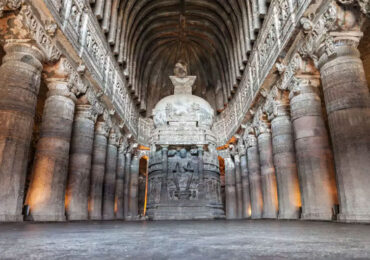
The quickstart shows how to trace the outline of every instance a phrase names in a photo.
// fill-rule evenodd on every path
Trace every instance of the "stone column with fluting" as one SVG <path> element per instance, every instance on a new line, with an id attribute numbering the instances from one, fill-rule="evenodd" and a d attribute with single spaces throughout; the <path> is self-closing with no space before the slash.
<path id="1" fill-rule="evenodd" d="M 163 176 L 161 184 L 160 201 L 160 203 L 166 203 L 168 200 L 168 190 L 167 186 L 168 176 L 168 146 L 162 146 L 162 174 Z"/>
<path id="2" fill-rule="evenodd" d="M 252 127 L 248 127 L 246 130 L 247 134 L 246 136 L 247 144 L 246 142 L 247 148 L 247 160 L 249 176 L 250 190 L 251 212 L 251 219 L 258 219 L 262 218 L 263 201 L 262 198 L 261 176 L 260 167 L 260 162 L 257 144 L 257 139 L 254 131 Z"/>
<path id="3" fill-rule="evenodd" d="M 348 222 L 370 222 L 370 100 L 369 89 L 359 51 L 357 47 L 363 34 L 359 29 L 361 16 L 354 8 L 344 10 L 338 8 L 338 31 L 332 32 L 328 36 L 331 41 L 325 43 L 319 51 L 320 56 L 319 64 L 328 119 L 334 155 L 338 186 L 338 192 L 340 204 L 340 212 L 338 220 Z"/>
<path id="4" fill-rule="evenodd" d="M 275 87 L 271 92 L 271 96 L 269 96 L 266 108 L 268 114 L 268 118 L 271 122 L 272 141 L 273 153 L 273 158 L 276 174 L 278 192 L 279 212 L 279 219 L 298 219 L 300 215 L 301 198 L 299 185 L 298 174 L 295 155 L 293 129 L 290 116 L 288 91 L 281 92 Z"/>
<path id="5" fill-rule="evenodd" d="M 127 153 L 126 151 L 125 160 L 125 169 L 124 188 L 124 218 L 127 219 L 129 218 L 129 196 L 130 188 L 131 170 L 131 159 L 132 155 L 130 149 Z"/>
<path id="6" fill-rule="evenodd" d="M 93 149 L 93 153 L 91 171 L 90 191 L 89 202 L 89 219 L 94 220 L 102 220 L 102 206 L 103 186 L 105 171 L 107 148 L 107 139 L 109 132 L 109 127 L 106 122 L 102 121 L 98 121 L 95 126 L 95 131 Z"/>
<path id="7" fill-rule="evenodd" d="M 75 116 L 73 125 L 69 166 L 69 173 L 66 194 L 66 214 L 68 220 L 88 220 L 88 205 L 90 186 L 90 178 L 92 157 L 94 138 L 94 131 L 97 114 L 93 107 L 87 102 L 86 96 L 82 96 L 77 102 Z"/>
<path id="8" fill-rule="evenodd" d="M 267 218 L 272 219 L 277 218 L 278 208 L 277 190 L 276 181 L 275 168 L 273 162 L 272 140 L 270 126 L 265 117 L 262 113 L 256 126 L 256 130 L 258 141 L 258 146 L 260 163 L 261 171 L 261 183 L 263 199 L 263 218 Z"/>
<path id="9" fill-rule="evenodd" d="M 333 215 L 332 208 L 336 201 L 336 192 L 334 170 L 333 160 L 326 127 L 324 122 L 320 96 L 318 90 L 320 84 L 319 75 L 315 73 L 312 64 L 305 64 L 303 66 L 305 71 L 299 72 L 296 75 L 295 81 L 290 87 L 290 102 L 291 116 L 294 132 L 296 157 L 298 168 L 298 175 L 301 189 L 302 211 L 301 219 L 320 220 L 331 220 Z"/>
<path id="10" fill-rule="evenodd" d="M 240 139 L 240 143 L 238 146 L 238 150 L 240 158 L 241 179 L 242 183 L 242 217 L 243 219 L 250 218 L 251 211 L 250 198 L 250 192 L 249 177 L 247 160 L 246 149 L 243 143 L 243 139 Z"/>
<path id="11" fill-rule="evenodd" d="M 114 208 L 115 200 L 115 191 L 116 181 L 117 165 L 118 143 L 117 137 L 118 133 L 117 133 L 112 129 L 109 135 L 107 150 L 105 169 L 104 181 L 103 190 L 103 220 L 111 220 L 115 218 Z"/>
<path id="12" fill-rule="evenodd" d="M 31 182 L 27 197 L 26 204 L 30 206 L 30 211 L 31 219 L 35 221 L 65 221 L 65 193 L 68 174 L 70 144 L 75 107 L 76 98 L 69 88 L 67 69 L 68 65 L 66 59 L 62 59 L 55 65 L 45 68 L 45 78 L 48 89 L 47 98 L 45 103 L 40 133 L 40 138 L 37 144 L 35 155 Z"/>
<path id="13" fill-rule="evenodd" d="M 237 213 L 237 217 L 238 219 L 242 219 L 243 217 L 243 198 L 242 181 L 241 168 L 240 157 L 238 153 L 237 152 L 234 154 L 235 174 L 235 181 L 236 197 Z"/>
<path id="14" fill-rule="evenodd" d="M 35 111 L 40 84 L 43 56 L 42 52 L 35 46 L 25 41 L 13 41 L 5 44 L 4 49 L 6 54 L 0 69 L 0 173 L 0 222 L 7 221 L 23 221 L 22 209 L 29 151 L 34 124 Z"/>
<path id="15" fill-rule="evenodd" d="M 236 192 L 235 166 L 234 162 L 231 156 L 230 151 L 225 151 L 224 155 L 225 169 L 225 194 L 226 200 L 225 198 L 226 208 L 226 219 L 237 219 L 238 213 L 237 215 L 238 211 L 236 200 L 237 197 Z"/>
<path id="16" fill-rule="evenodd" d="M 116 184 L 115 193 L 116 215 L 116 219 L 124 219 L 124 190 L 125 168 L 125 154 L 127 147 L 127 143 L 122 139 L 118 150 L 117 161 L 117 171 Z"/>
<path id="17" fill-rule="evenodd" d="M 138 187 L 139 167 L 139 158 L 137 154 L 135 153 L 131 163 L 131 169 L 130 173 L 131 175 L 130 179 L 129 204 L 130 219 L 133 220 L 137 219 L 138 215 Z"/>

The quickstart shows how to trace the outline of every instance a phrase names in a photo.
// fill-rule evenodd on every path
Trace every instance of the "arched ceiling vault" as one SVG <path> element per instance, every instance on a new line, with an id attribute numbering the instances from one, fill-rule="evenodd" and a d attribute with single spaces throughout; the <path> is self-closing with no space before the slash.
<path id="1" fill-rule="evenodd" d="M 193 93 L 204 98 L 213 106 L 215 110 L 222 111 L 232 97 L 242 75 L 253 41 L 261 23 L 261 19 L 266 12 L 267 0 L 89 0 L 97 17 L 101 22 L 103 30 L 107 33 L 107 38 L 118 61 L 123 67 L 129 86 L 143 113 L 150 117 L 153 108 L 160 99 L 173 93 L 173 88 L 168 76 L 172 74 L 175 63 L 179 60 L 185 61 L 188 65 L 190 74 L 198 76 Z"/>

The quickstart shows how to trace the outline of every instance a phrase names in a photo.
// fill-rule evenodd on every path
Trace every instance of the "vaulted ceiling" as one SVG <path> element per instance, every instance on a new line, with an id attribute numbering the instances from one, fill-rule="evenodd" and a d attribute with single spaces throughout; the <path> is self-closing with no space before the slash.
<path id="1" fill-rule="evenodd" d="M 173 74 L 174 65 L 179 60 L 185 61 L 188 65 L 190 74 L 198 76 L 193 93 L 204 98 L 218 111 L 223 110 L 237 87 L 254 40 L 261 24 L 261 20 L 266 12 L 267 6 L 266 0 L 90 0 L 93 9 L 103 29 L 107 35 L 107 39 L 124 71 L 133 94 L 142 112 L 149 116 L 154 106 L 160 99 L 173 93 L 173 87 L 168 76 Z"/>

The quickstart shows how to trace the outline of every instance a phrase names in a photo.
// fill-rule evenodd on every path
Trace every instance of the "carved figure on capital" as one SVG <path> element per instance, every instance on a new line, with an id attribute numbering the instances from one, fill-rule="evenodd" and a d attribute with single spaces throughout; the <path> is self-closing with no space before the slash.
<path id="1" fill-rule="evenodd" d="M 270 123 L 268 122 L 266 114 L 264 112 L 262 107 L 259 107 L 253 119 L 253 124 L 257 136 L 261 134 L 268 133 L 270 133 Z"/>

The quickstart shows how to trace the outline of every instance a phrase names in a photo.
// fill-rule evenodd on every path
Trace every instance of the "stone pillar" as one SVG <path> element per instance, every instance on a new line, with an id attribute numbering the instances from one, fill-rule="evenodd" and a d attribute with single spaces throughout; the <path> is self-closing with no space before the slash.
<path id="1" fill-rule="evenodd" d="M 116 219 L 124 219 L 124 190 L 125 168 L 125 151 L 127 147 L 127 145 L 125 142 L 121 142 L 120 146 L 118 150 L 117 167 L 117 173 L 116 184 L 115 193 L 116 215 Z"/>
<path id="2" fill-rule="evenodd" d="M 129 198 L 130 186 L 131 168 L 131 151 L 130 151 L 126 153 L 125 164 L 125 170 L 124 189 L 124 217 L 125 219 L 129 217 Z"/>
<path id="3" fill-rule="evenodd" d="M 117 174 L 117 156 L 118 150 L 117 133 L 113 130 L 110 131 L 107 149 L 104 180 L 103 191 L 103 220 L 111 220 L 115 218 L 114 208 L 115 200 L 116 172 Z"/>
<path id="4" fill-rule="evenodd" d="M 135 154 L 132 160 L 131 165 L 131 175 L 130 182 L 129 203 L 129 210 L 131 219 L 133 220 L 137 219 L 138 213 L 138 187 L 139 167 L 139 159 L 138 155 Z"/>
<path id="5" fill-rule="evenodd" d="M 240 157 L 241 178 L 242 180 L 242 218 L 247 219 L 245 218 L 250 218 L 251 214 L 250 193 L 249 177 L 247 161 L 246 151 L 244 146 L 240 146 L 242 147 L 239 147 Z"/>
<path id="6" fill-rule="evenodd" d="M 279 219 L 298 219 L 300 215 L 301 198 L 299 184 L 294 145 L 293 129 L 290 116 L 288 96 L 286 96 L 287 92 L 282 93 L 282 92 L 276 90 L 276 95 L 270 104 L 268 116 L 271 121 L 272 142 L 273 150 L 273 159 L 276 172 L 278 193 L 279 211 Z"/>
<path id="7" fill-rule="evenodd" d="M 225 164 L 225 186 L 226 208 L 226 219 L 236 219 L 237 217 L 237 213 L 236 194 L 236 190 L 235 169 L 235 165 L 232 159 L 230 154 L 229 154 L 224 158 Z"/>
<path id="8" fill-rule="evenodd" d="M 203 154 L 204 152 L 203 145 L 199 145 L 198 148 L 198 169 L 199 179 L 198 190 L 199 194 L 198 198 L 201 199 L 205 199 L 205 190 L 204 179 L 203 162 Z"/>
<path id="9" fill-rule="evenodd" d="M 243 194 L 242 185 L 241 166 L 239 153 L 234 155 L 235 171 L 235 179 L 236 197 L 237 213 L 237 217 L 238 219 L 242 219 L 243 217 Z"/>
<path id="10" fill-rule="evenodd" d="M 261 172 L 261 181 L 263 200 L 263 218 L 268 218 L 272 219 L 277 218 L 278 209 L 277 188 L 276 183 L 275 168 L 273 164 L 273 158 L 271 134 L 268 122 L 260 118 L 256 131 L 258 136 L 258 146 L 260 162 Z"/>
<path id="11" fill-rule="evenodd" d="M 167 188 L 168 174 L 168 146 L 162 146 L 162 166 L 163 178 L 161 186 L 160 201 L 160 203 L 166 203 L 168 200 L 168 192 Z"/>
<path id="12" fill-rule="evenodd" d="M 250 127 L 249 132 L 251 133 L 247 135 L 247 160 L 249 176 L 250 189 L 251 211 L 251 219 L 258 219 L 262 218 L 262 211 L 263 205 L 262 194 L 261 179 L 260 166 L 260 162 L 257 144 L 257 139 L 255 135 L 254 136 L 254 132 Z"/>
<path id="13" fill-rule="evenodd" d="M 319 220 L 332 220 L 332 208 L 336 200 L 336 196 L 333 161 L 326 128 L 323 120 L 321 102 L 317 88 L 320 84 L 319 79 L 313 75 L 297 75 L 296 83 L 291 86 L 290 100 L 291 112 L 291 116 L 294 132 L 296 156 L 298 167 L 298 173 L 301 191 L 302 207 L 302 219 Z"/>
<path id="14" fill-rule="evenodd" d="M 90 186 L 90 176 L 92 157 L 94 138 L 94 130 L 96 118 L 96 114 L 93 109 L 92 106 L 83 101 L 84 97 L 83 97 L 76 106 L 76 110 L 72 133 L 71 148 L 69 166 L 69 173 L 66 194 L 66 213 L 68 220 L 88 220 L 88 202 Z"/>
<path id="15" fill-rule="evenodd" d="M 34 124 L 35 109 L 40 85 L 40 78 L 42 67 L 43 55 L 40 50 L 31 44 L 20 41 L 18 42 L 14 41 L 6 44 L 4 48 L 6 54 L 0 69 L 0 172 L 0 222 L 5 221 L 23 221 L 22 209 L 29 150 Z"/>
<path id="16" fill-rule="evenodd" d="M 46 69 L 46 82 L 49 89 L 45 103 L 40 133 L 40 138 L 37 145 L 34 161 L 32 177 L 26 203 L 30 208 L 31 219 L 37 221 L 65 221 L 65 193 L 68 174 L 69 156 L 70 145 L 76 98 L 70 91 L 68 85 L 68 76 L 66 73 L 65 60 L 61 59 L 58 64 Z"/>
<path id="17" fill-rule="evenodd" d="M 102 220 L 102 204 L 103 188 L 103 184 L 105 172 L 106 157 L 107 149 L 107 140 L 109 129 L 106 122 L 97 121 L 95 128 L 95 132 L 93 148 L 93 152 L 91 172 L 90 192 L 89 201 L 89 219 L 94 220 Z"/>
<path id="18" fill-rule="evenodd" d="M 322 48 L 319 63 L 331 138 L 332 142 L 338 185 L 340 208 L 339 220 L 347 222 L 370 222 L 370 107 L 370 99 L 368 85 L 365 75 L 364 69 L 357 46 L 363 34 L 358 29 L 358 25 L 352 22 L 360 19 L 360 14 L 353 11 L 343 11 L 344 22 L 339 19 L 340 28 L 352 31 L 345 31 L 331 32 L 332 42 Z"/>

